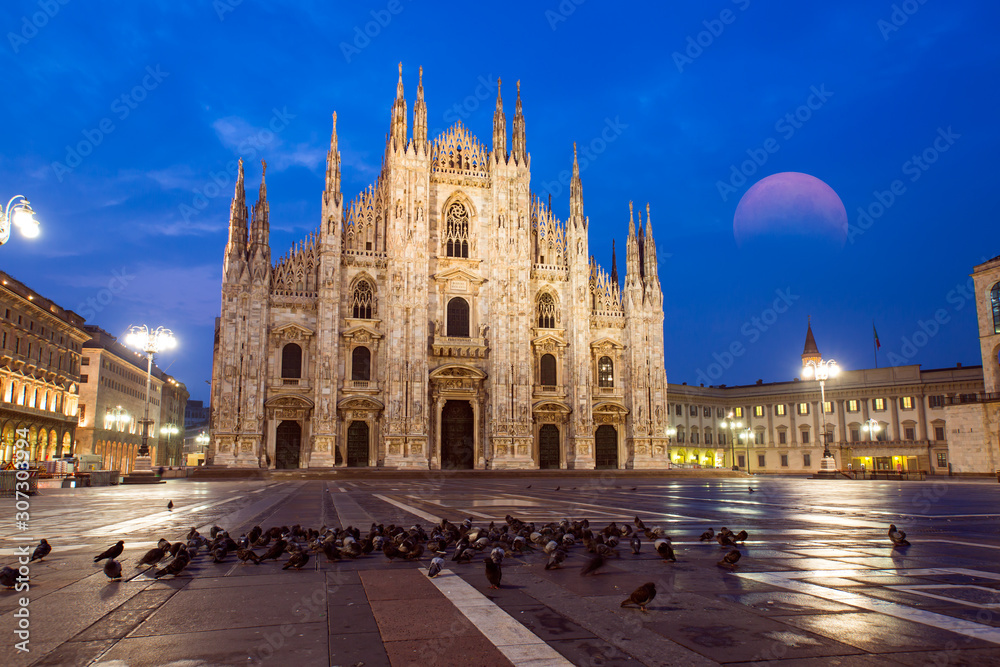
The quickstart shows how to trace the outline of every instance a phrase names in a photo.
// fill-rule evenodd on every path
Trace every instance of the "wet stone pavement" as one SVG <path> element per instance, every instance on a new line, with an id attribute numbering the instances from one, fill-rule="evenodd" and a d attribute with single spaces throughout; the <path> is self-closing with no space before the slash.
<path id="1" fill-rule="evenodd" d="M 594 478 L 413 479 L 329 481 L 169 481 L 158 486 L 47 490 L 30 500 L 28 527 L 17 527 L 13 499 L 0 499 L 0 564 L 17 567 L 16 547 L 48 538 L 53 553 L 29 565 L 29 591 L 0 590 L 0 659 L 4 665 L 396 665 L 697 665 L 730 664 L 829 665 L 1000 665 L 1000 484 L 972 480 L 893 482 L 752 478 L 755 493 L 749 493 L 746 479 L 637 478 L 595 474 Z M 202 552 L 180 575 L 157 578 L 136 562 L 160 538 L 181 541 L 192 526 L 205 534 L 218 524 L 237 537 L 254 525 L 357 526 L 365 533 L 372 522 L 429 528 L 442 519 L 484 526 L 509 514 L 538 525 L 562 519 L 588 519 L 595 530 L 613 522 L 661 527 L 672 539 L 678 562 L 663 562 L 647 538 L 634 556 L 626 539 L 596 576 L 579 576 L 589 555 L 578 541 L 560 568 L 545 571 L 542 551 L 505 558 L 501 589 L 490 590 L 480 554 L 469 564 L 457 564 L 448 552 L 444 572 L 433 580 L 426 576 L 430 553 L 417 561 L 389 560 L 382 554 L 331 563 L 315 554 L 301 571 L 281 570 L 288 555 L 256 565 L 239 563 L 231 553 L 221 564 Z M 716 565 L 728 549 L 697 539 L 705 529 L 725 527 L 750 534 L 733 569 Z M 110 582 L 92 558 L 118 540 L 125 541 L 122 581 Z M 635 588 L 650 581 L 658 591 L 647 612 L 619 606 Z M 891 522 L 906 531 L 911 547 L 893 550 L 885 532 Z M 18 624 L 23 624 L 22 598 L 27 598 L 29 652 L 16 649 Z"/>

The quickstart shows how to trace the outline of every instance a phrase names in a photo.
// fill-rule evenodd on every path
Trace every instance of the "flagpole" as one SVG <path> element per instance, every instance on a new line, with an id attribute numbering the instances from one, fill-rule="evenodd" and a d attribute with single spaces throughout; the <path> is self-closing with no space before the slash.
<path id="1" fill-rule="evenodd" d="M 874 325 L 874 320 L 873 322 L 873 353 L 875 364 L 875 369 L 879 368 L 878 367 L 877 356 L 878 344 L 877 331 Z"/>

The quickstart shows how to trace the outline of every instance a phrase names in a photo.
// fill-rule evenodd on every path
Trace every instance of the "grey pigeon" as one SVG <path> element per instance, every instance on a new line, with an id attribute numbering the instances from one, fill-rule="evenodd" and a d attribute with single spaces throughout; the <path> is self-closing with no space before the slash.
<path id="1" fill-rule="evenodd" d="M 308 563 L 310 557 L 308 551 L 298 551 L 290 555 L 288 560 L 282 568 L 282 570 L 288 570 L 289 568 L 293 568 L 299 570 Z"/>
<path id="2" fill-rule="evenodd" d="M 561 549 L 557 549 L 549 554 L 549 558 L 544 568 L 547 570 L 557 568 L 565 559 L 567 555 L 567 552 Z"/>
<path id="3" fill-rule="evenodd" d="M 433 578 L 437 576 L 442 570 L 444 566 L 444 561 L 441 557 L 436 557 L 431 560 L 430 565 L 428 569 L 428 577 Z"/>
<path id="4" fill-rule="evenodd" d="M 633 555 L 637 555 L 640 553 L 641 545 L 641 540 L 637 535 L 633 535 L 630 540 L 630 544 L 632 551 Z"/>
<path id="5" fill-rule="evenodd" d="M 42 539 L 40 543 L 35 548 L 29 562 L 36 560 L 41 560 L 51 552 L 51 547 L 46 539 Z"/>
<path id="6" fill-rule="evenodd" d="M 172 511 L 174 505 L 171 499 L 168 503 L 167 507 L 168 511 Z"/>
<path id="7" fill-rule="evenodd" d="M 157 579 L 167 575 L 178 575 L 190 562 L 190 557 L 186 549 L 180 550 L 175 558 L 169 562 L 165 568 L 157 571 L 153 576 Z"/>
<path id="8" fill-rule="evenodd" d="M 490 559 L 499 565 L 502 563 L 505 553 L 503 549 L 498 546 L 491 551 L 490 555 Z"/>
<path id="9" fill-rule="evenodd" d="M 114 580 L 121 579 L 122 575 L 122 567 L 120 563 L 113 558 L 109 558 L 103 567 L 104 574 L 110 579 Z"/>
<path id="10" fill-rule="evenodd" d="M 637 589 L 631 594 L 630 598 L 622 602 L 620 606 L 625 607 L 632 604 L 638 605 L 641 611 L 646 612 L 646 605 L 650 603 L 656 595 L 656 591 L 654 583 L 647 583 Z"/>
<path id="11" fill-rule="evenodd" d="M 213 562 L 218 563 L 224 562 L 225 558 L 228 553 L 228 551 L 225 547 L 221 546 L 212 550 Z"/>
<path id="12" fill-rule="evenodd" d="M 722 560 L 717 563 L 718 566 L 725 567 L 734 568 L 736 564 L 741 558 L 741 552 L 735 549 L 733 549 L 724 556 Z"/>
<path id="13" fill-rule="evenodd" d="M 8 566 L 4 566 L 0 572 L 0 586 L 10 589 L 14 587 L 17 579 L 18 571 Z"/>
<path id="14" fill-rule="evenodd" d="M 897 529 L 895 524 L 891 524 L 887 533 L 894 548 L 899 547 L 906 547 L 911 545 L 906 539 L 906 533 Z"/>
<path id="15" fill-rule="evenodd" d="M 740 530 L 734 537 L 733 535 L 733 540 L 736 542 L 742 543 L 746 541 L 749 536 L 746 530 Z"/>
<path id="16" fill-rule="evenodd" d="M 157 544 L 157 548 L 161 549 L 165 552 L 169 551 L 171 544 L 167 539 L 161 538 Z"/>
<path id="17" fill-rule="evenodd" d="M 600 553 L 596 553 L 581 570 L 580 575 L 585 576 L 592 573 L 596 574 L 599 569 L 605 565 L 606 559 L 604 555 Z"/>
<path id="18" fill-rule="evenodd" d="M 499 589 L 502 576 L 502 572 L 501 565 L 491 559 L 486 559 L 485 564 L 485 571 L 486 577 L 490 584 L 490 589 Z"/>
<path id="19" fill-rule="evenodd" d="M 137 568 L 143 565 L 155 565 L 167 555 L 164 549 L 158 547 L 149 550 L 140 560 L 136 565 Z"/>
<path id="20" fill-rule="evenodd" d="M 247 549 L 241 548 L 236 550 L 237 556 L 240 561 L 244 562 L 251 561 L 255 564 L 259 564 L 260 560 L 256 553 L 251 549 Z"/>
<path id="21" fill-rule="evenodd" d="M 654 542 L 654 547 L 657 552 L 665 561 L 676 562 L 676 558 L 670 542 L 668 539 L 659 539 Z"/>
<path id="22" fill-rule="evenodd" d="M 329 562 L 337 561 L 341 559 L 341 554 L 338 548 L 332 543 L 323 541 L 322 549 Z"/>
<path id="23" fill-rule="evenodd" d="M 284 553 L 287 542 L 283 539 L 279 538 L 276 542 L 274 542 L 260 558 L 261 561 L 269 559 L 273 559 L 277 560 L 278 557 Z"/>
<path id="24" fill-rule="evenodd" d="M 713 528 L 709 528 L 708 530 L 703 533 L 700 537 L 700 541 L 710 541 L 715 538 L 715 533 Z"/>
<path id="25" fill-rule="evenodd" d="M 114 545 L 103 552 L 99 555 L 94 557 L 94 563 L 104 559 L 115 559 L 123 552 L 124 542 L 120 540 Z"/>

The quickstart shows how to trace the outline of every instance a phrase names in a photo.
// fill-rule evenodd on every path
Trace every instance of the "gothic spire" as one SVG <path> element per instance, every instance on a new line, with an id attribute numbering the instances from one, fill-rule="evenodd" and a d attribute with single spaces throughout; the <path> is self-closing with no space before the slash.
<path id="1" fill-rule="evenodd" d="M 644 239 L 644 276 L 648 285 L 651 286 L 659 287 L 658 272 L 658 263 L 651 225 L 650 216 L 650 206 L 647 202 L 646 211 L 646 225 Z"/>
<path id="2" fill-rule="evenodd" d="M 493 149 L 496 161 L 505 163 L 507 162 L 506 143 L 506 125 L 501 94 L 501 78 L 498 79 L 497 99 L 493 122 Z"/>
<path id="3" fill-rule="evenodd" d="M 249 256 L 251 260 L 257 260 L 258 257 L 263 259 L 263 265 L 269 269 L 270 263 L 269 234 L 269 208 L 267 200 L 265 176 L 266 170 L 266 162 L 262 159 L 262 178 L 260 186 L 258 199 L 253 208 L 253 212 L 250 233 L 250 247 Z"/>
<path id="4" fill-rule="evenodd" d="M 399 77 L 397 85 L 397 91 L 392 110 L 391 121 L 390 144 L 393 148 L 401 150 L 405 149 L 407 138 L 407 129 L 406 106 L 403 89 L 402 72 L 402 64 L 400 61 L 399 66 Z"/>
<path id="5" fill-rule="evenodd" d="M 612 252 L 611 273 L 611 277 L 615 285 L 620 285 L 618 276 L 616 259 L 616 255 L 615 242 L 613 238 L 612 243 Z"/>
<path id="6" fill-rule="evenodd" d="M 240 158 L 238 165 L 238 173 L 235 188 L 234 196 L 232 200 L 229 224 L 229 235 L 226 250 L 224 274 L 228 274 L 228 268 L 237 266 L 246 259 L 248 236 L 246 199 L 244 185 L 244 175 L 242 159 Z"/>
<path id="7" fill-rule="evenodd" d="M 515 114 L 513 122 L 512 151 L 512 155 L 515 161 L 518 165 L 523 166 L 527 164 L 526 140 L 525 135 L 525 123 L 522 111 L 522 106 L 520 94 L 520 81 L 518 80 L 516 85 L 517 89 L 517 93 L 515 109 Z"/>
<path id="8" fill-rule="evenodd" d="M 625 287 L 627 291 L 631 287 L 641 287 L 641 266 L 639 258 L 639 239 L 636 232 L 633 209 L 633 202 L 629 201 L 629 206 L 630 214 L 629 227 L 626 252 L 626 272 Z"/>
<path id="9" fill-rule="evenodd" d="M 332 116 L 332 131 L 327 160 L 325 198 L 328 203 L 332 197 L 334 204 L 339 204 L 341 199 L 341 167 L 336 124 L 337 122 L 337 114 L 335 111 Z"/>
<path id="10" fill-rule="evenodd" d="M 570 204 L 570 214 L 571 218 L 575 224 L 582 224 L 583 218 L 583 208 L 582 185 L 577 155 L 577 147 L 574 141 L 573 150 L 573 164 L 570 188 L 571 199 Z"/>
<path id="11" fill-rule="evenodd" d="M 427 132 L 427 111 L 424 99 L 424 91 L 422 83 L 422 67 L 420 67 L 418 84 L 417 97 L 414 107 L 414 123 L 413 128 L 415 149 L 419 152 L 426 152 Z"/>

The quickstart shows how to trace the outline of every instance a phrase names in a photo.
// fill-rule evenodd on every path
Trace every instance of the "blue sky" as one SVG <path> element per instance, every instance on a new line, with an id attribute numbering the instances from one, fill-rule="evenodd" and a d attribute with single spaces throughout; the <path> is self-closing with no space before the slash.
<path id="1" fill-rule="evenodd" d="M 599 262 L 609 268 L 611 238 L 624 245 L 630 200 L 651 206 L 665 300 L 666 368 L 670 382 L 731 384 L 786 380 L 796 375 L 808 316 L 821 351 L 849 369 L 873 366 L 872 321 L 880 336 L 879 365 L 918 363 L 927 368 L 980 363 L 974 307 L 963 292 L 973 265 L 1000 253 L 996 182 L 999 140 L 996 119 L 1000 7 L 986 2 L 865 2 L 812 3 L 747 0 L 637 5 L 585 2 L 470 3 L 446 6 L 414 0 L 362 3 L 295 2 L 95 3 L 47 0 L 3 4 L 0 60 L 7 83 L 0 170 L 4 198 L 23 193 L 31 200 L 44 227 L 40 239 L 15 237 L 2 250 L 4 271 L 117 335 L 135 322 L 171 327 L 181 344 L 159 363 L 187 384 L 194 398 L 208 399 L 214 317 L 218 314 L 222 262 L 235 158 L 247 160 L 248 192 L 256 192 L 262 157 L 267 160 L 272 252 L 275 259 L 318 224 L 331 112 L 337 111 L 346 200 L 371 182 L 379 170 L 400 60 L 411 112 L 419 66 L 423 66 L 430 130 L 443 130 L 459 117 L 489 145 L 497 77 L 502 77 L 508 123 L 513 116 L 514 82 L 520 78 L 535 192 L 552 192 L 556 214 L 567 217 L 569 194 L 558 178 L 571 164 L 573 142 L 592 148 L 582 175 L 592 246 Z M 842 199 L 854 232 L 841 251 L 818 248 L 802 237 L 760 248 L 738 248 L 732 220 L 742 194 L 764 175 L 802 171 L 826 182 Z M 744 184 L 732 173 L 753 171 Z M 859 208 L 879 213 L 859 220 Z"/>

